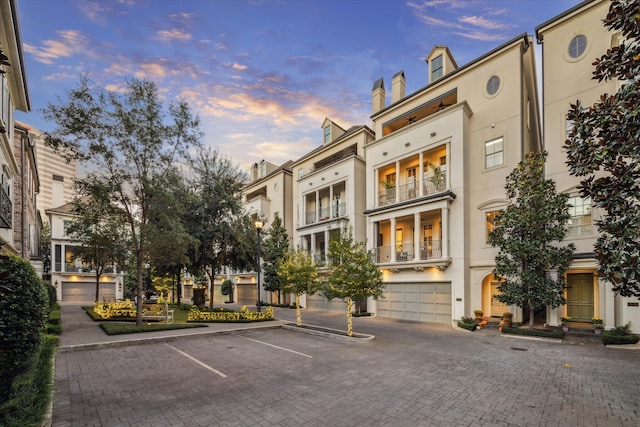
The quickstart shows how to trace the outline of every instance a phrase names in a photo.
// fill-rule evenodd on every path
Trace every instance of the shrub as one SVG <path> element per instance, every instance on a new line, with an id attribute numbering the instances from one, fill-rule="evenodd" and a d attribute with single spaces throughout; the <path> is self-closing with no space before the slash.
<path id="1" fill-rule="evenodd" d="M 226 279 L 222 282 L 221 287 L 221 291 L 222 295 L 227 296 L 233 293 L 233 284 L 231 280 L 227 279 Z"/>
<path id="2" fill-rule="evenodd" d="M 468 330 L 473 331 L 477 328 L 477 324 L 476 322 L 470 323 L 466 323 L 462 321 L 458 321 L 458 326 L 464 329 Z"/>
<path id="3" fill-rule="evenodd" d="M 636 335 L 617 335 L 613 333 L 609 332 L 602 332 L 602 340 L 604 345 L 619 345 L 636 344 L 640 339 L 640 337 Z"/>
<path id="4" fill-rule="evenodd" d="M 531 329 L 527 329 L 508 327 L 502 327 L 502 332 L 508 334 L 513 334 L 542 337 L 562 339 L 564 335 L 561 330 L 548 331 L 544 330 Z"/>
<path id="5" fill-rule="evenodd" d="M 28 368 L 29 363 L 40 345 L 41 334 L 44 329 L 46 317 L 49 311 L 49 301 L 46 288 L 34 269 L 28 262 L 14 255 L 1 255 L 0 260 L 0 275 L 3 284 L 11 289 L 0 297 L 0 401 L 5 400 L 10 392 L 13 379 Z"/>

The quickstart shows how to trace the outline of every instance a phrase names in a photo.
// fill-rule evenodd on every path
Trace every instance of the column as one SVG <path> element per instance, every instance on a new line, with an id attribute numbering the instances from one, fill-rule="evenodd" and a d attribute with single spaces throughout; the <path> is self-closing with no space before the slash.
<path id="1" fill-rule="evenodd" d="M 420 238 L 421 234 L 420 223 L 420 213 L 414 213 L 414 250 L 413 259 L 417 262 L 420 258 Z"/>
<path id="2" fill-rule="evenodd" d="M 396 262 L 396 218 L 394 217 L 395 218 L 391 218 L 390 223 L 391 244 L 390 249 L 390 261 L 392 262 Z"/>
<path id="3" fill-rule="evenodd" d="M 423 163 L 424 159 L 423 152 L 419 152 L 419 160 L 418 175 L 416 179 L 420 180 L 419 181 L 417 188 L 419 196 L 423 196 L 424 194 L 424 168 Z"/>
<path id="4" fill-rule="evenodd" d="M 441 208 L 441 235 L 442 233 L 441 242 L 441 248 L 443 258 L 450 258 L 449 247 L 449 220 L 448 215 L 449 211 L 448 207 L 444 207 L 446 208 Z"/>

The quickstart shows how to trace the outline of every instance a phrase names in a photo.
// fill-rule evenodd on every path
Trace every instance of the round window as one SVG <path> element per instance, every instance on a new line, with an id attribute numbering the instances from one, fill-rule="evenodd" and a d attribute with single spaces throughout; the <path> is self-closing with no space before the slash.
<path id="1" fill-rule="evenodd" d="M 569 45 L 568 52 L 570 57 L 575 59 L 578 58 L 585 52 L 587 44 L 587 38 L 583 35 L 579 35 L 574 37 L 571 41 Z"/>
<path id="2" fill-rule="evenodd" d="M 498 91 L 500 87 L 500 79 L 499 77 L 494 75 L 494 76 L 490 77 L 488 81 L 486 86 L 486 90 L 489 95 L 495 95 Z"/>
<path id="3" fill-rule="evenodd" d="M 273 190 L 277 192 L 279 190 L 279 186 L 278 183 L 275 183 L 273 188 L 275 189 Z"/>

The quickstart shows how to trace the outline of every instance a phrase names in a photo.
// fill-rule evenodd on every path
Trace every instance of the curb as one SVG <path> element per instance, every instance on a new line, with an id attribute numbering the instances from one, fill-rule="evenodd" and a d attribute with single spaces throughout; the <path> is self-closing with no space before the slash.
<path id="1" fill-rule="evenodd" d="M 372 335 L 355 333 L 350 337 L 346 335 L 346 332 L 339 330 L 320 326 L 304 324 L 300 327 L 292 323 L 281 325 L 281 329 L 284 329 L 317 336 L 320 336 L 337 341 L 354 344 L 367 344 L 371 342 L 376 338 Z"/>

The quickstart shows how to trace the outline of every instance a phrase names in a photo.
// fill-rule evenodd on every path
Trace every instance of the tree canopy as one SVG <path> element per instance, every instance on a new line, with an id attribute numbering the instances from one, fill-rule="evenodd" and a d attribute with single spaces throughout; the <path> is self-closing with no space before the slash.
<path id="1" fill-rule="evenodd" d="M 534 313 L 546 305 L 557 307 L 565 303 L 564 292 L 564 273 L 571 263 L 571 257 L 575 249 L 573 243 L 565 246 L 560 245 L 567 232 L 567 223 L 570 217 L 568 199 L 569 195 L 556 192 L 555 183 L 551 180 L 544 180 L 544 165 L 547 153 L 534 152 L 526 154 L 525 158 L 507 178 L 505 187 L 506 195 L 510 200 L 507 208 L 499 213 L 496 219 L 497 225 L 489 236 L 492 245 L 500 249 L 495 261 L 494 275 L 500 282 L 498 289 L 500 293 L 495 297 L 500 301 L 509 305 L 513 304 L 530 309 L 529 326 L 533 329 Z M 557 273 L 557 279 L 552 278 L 550 273 L 554 269 Z"/>
<path id="2" fill-rule="evenodd" d="M 354 242 L 351 230 L 340 230 L 340 232 L 332 233 L 328 249 L 329 271 L 327 280 L 322 289 L 325 296 L 330 300 L 336 298 L 341 300 L 347 304 L 347 335 L 352 337 L 352 306 L 354 301 L 363 301 L 370 297 L 377 299 L 383 295 L 384 285 L 381 272 L 374 261 L 374 254 L 367 250 L 365 242 Z"/>
<path id="3" fill-rule="evenodd" d="M 100 200 L 104 200 L 119 211 L 130 232 L 131 251 L 134 255 L 137 274 L 137 297 L 141 300 L 143 288 L 142 271 L 149 254 L 149 223 L 154 214 L 152 201 L 171 185 L 166 181 L 167 173 L 176 163 L 187 158 L 189 149 L 200 144 L 201 133 L 199 119 L 193 115 L 187 103 L 183 101 L 172 103 L 166 109 L 161 102 L 156 85 L 150 81 L 128 80 L 121 91 L 110 91 L 93 84 L 85 75 L 80 81 L 78 87 L 67 92 L 66 100 L 58 99 L 57 104 L 49 103 L 43 111 L 44 118 L 57 126 L 44 134 L 46 143 L 63 156 L 77 159 L 88 171 L 85 176 L 76 180 L 80 196 L 90 195 Z M 139 304 L 137 314 L 137 323 L 142 324 L 141 308 Z"/>
<path id="4" fill-rule="evenodd" d="M 289 237 L 286 230 L 283 225 L 282 220 L 277 212 L 276 212 L 266 235 L 262 248 L 262 256 L 263 260 L 262 269 L 264 277 L 264 289 L 271 292 L 278 292 L 278 303 L 280 303 L 282 291 L 282 283 L 277 273 L 278 266 L 289 248 Z"/>
<path id="5" fill-rule="evenodd" d="M 282 289 L 285 292 L 293 293 L 295 297 L 297 326 L 301 326 L 300 301 L 300 296 L 303 294 L 312 295 L 316 293 L 319 287 L 318 272 L 318 268 L 310 254 L 301 248 L 288 250 L 279 265 L 277 271 L 279 278 L 283 284 Z"/>
<path id="6" fill-rule="evenodd" d="M 602 94 L 598 102 L 585 108 L 579 100 L 572 104 L 567 117 L 574 123 L 565 145 L 570 173 L 583 178 L 579 188 L 582 196 L 591 198 L 594 207 L 602 209 L 604 213 L 595 223 L 600 234 L 595 244 L 594 253 L 599 265 L 599 274 L 612 284 L 613 292 L 626 297 L 640 297 L 640 185 L 640 73 L 640 3 L 636 1 L 613 0 L 604 23 L 605 27 L 614 32 L 622 32 L 620 45 L 611 48 L 594 62 L 595 68 L 593 79 L 599 81 L 617 79 L 622 83 L 615 94 Z"/>

